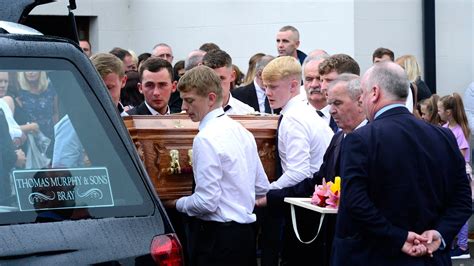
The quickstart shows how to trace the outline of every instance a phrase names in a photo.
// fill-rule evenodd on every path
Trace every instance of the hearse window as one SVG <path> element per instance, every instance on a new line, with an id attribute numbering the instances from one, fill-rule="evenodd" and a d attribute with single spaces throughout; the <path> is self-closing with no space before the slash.
<path id="1" fill-rule="evenodd" d="M 0 58 L 0 224 L 11 223 L 26 223 L 78 219 L 149 215 L 153 213 L 153 203 L 147 190 L 133 161 L 110 118 L 111 112 L 106 110 L 98 97 L 108 97 L 108 94 L 94 92 L 89 83 L 77 69 L 68 61 L 59 59 L 11 58 Z"/>

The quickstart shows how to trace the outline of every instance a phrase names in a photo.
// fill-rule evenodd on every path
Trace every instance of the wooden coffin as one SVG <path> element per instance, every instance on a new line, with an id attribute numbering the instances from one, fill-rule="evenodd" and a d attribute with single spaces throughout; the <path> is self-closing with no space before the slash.
<path id="1" fill-rule="evenodd" d="M 194 136 L 198 133 L 198 127 L 199 123 L 193 122 L 185 115 L 172 115 L 168 116 L 134 116 L 124 117 L 124 122 L 128 129 L 132 139 L 151 179 L 158 194 L 162 200 L 174 199 L 191 194 L 193 176 L 192 169 L 192 145 Z M 259 155 L 266 173 L 270 181 L 275 180 L 275 137 L 278 120 L 278 116 L 231 116 L 232 118 L 241 123 L 255 136 L 258 148 Z"/>

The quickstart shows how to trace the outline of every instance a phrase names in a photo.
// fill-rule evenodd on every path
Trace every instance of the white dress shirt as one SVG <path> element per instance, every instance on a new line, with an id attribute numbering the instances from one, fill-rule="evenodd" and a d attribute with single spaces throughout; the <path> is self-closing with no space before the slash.
<path id="1" fill-rule="evenodd" d="M 405 105 L 410 112 L 413 113 L 413 106 L 414 102 L 413 95 L 412 91 L 410 87 L 408 87 L 408 94 Z"/>
<path id="2" fill-rule="evenodd" d="M 161 116 L 162 114 L 157 111 L 153 108 L 145 101 L 145 104 L 148 110 L 150 111 L 151 115 L 156 115 Z M 121 113 L 122 118 L 123 117 L 128 116 L 131 116 L 125 111 Z M 170 110 L 169 106 L 167 106 L 167 110 L 165 114 L 162 115 L 170 115 Z"/>
<path id="3" fill-rule="evenodd" d="M 317 110 L 323 113 L 323 116 L 319 116 L 326 122 L 328 126 L 330 123 L 331 116 L 329 112 L 330 110 L 330 105 L 326 105 L 325 107 L 320 110 Z M 316 112 L 317 109 L 308 102 L 308 105 L 314 108 L 315 111 L 318 116 L 320 115 Z"/>
<path id="4" fill-rule="evenodd" d="M 323 156 L 332 138 L 333 133 L 326 122 L 315 113 L 314 109 L 303 102 L 297 97 L 293 97 L 283 108 L 281 112 L 283 116 L 280 125 L 278 135 L 278 149 L 282 167 L 283 175 L 277 180 L 270 184 L 270 189 L 279 189 L 292 186 L 307 178 L 311 177 L 319 168 L 323 161 Z"/>
<path id="5" fill-rule="evenodd" d="M 256 221 L 256 217 L 253 213 L 256 195 L 261 196 L 265 195 L 269 188 L 269 183 L 258 154 L 254 136 L 239 123 L 225 115 L 222 108 L 218 108 L 207 114 L 199 125 L 199 132 L 195 137 L 193 143 L 193 171 L 196 185 L 194 193 L 190 196 L 180 198 L 176 204 L 177 210 L 198 218 L 202 220 L 222 222 L 233 221 L 246 224 Z"/>
<path id="6" fill-rule="evenodd" d="M 230 108 L 224 112 L 228 115 L 245 115 L 255 113 L 255 112 L 254 108 L 246 104 L 235 98 L 230 94 L 229 95 L 229 100 L 227 105 L 226 110 L 229 105 Z"/>
<path id="7" fill-rule="evenodd" d="M 253 81 L 257 97 L 260 111 L 260 113 L 265 113 L 265 101 L 266 97 L 265 90 L 260 87 L 255 80 Z"/>
<path id="8" fill-rule="evenodd" d="M 9 127 L 9 131 L 11 138 L 11 139 L 20 138 L 22 137 L 22 131 L 20 127 L 14 119 L 13 114 L 10 108 L 5 100 L 0 98 L 0 109 L 2 109 L 4 113 L 7 123 Z"/>
<path id="9" fill-rule="evenodd" d="M 52 165 L 53 168 L 61 168 L 80 167 L 84 167 L 84 160 L 85 156 L 83 147 L 71 122 L 67 114 L 54 126 L 54 137 L 55 139 L 53 152 Z"/>

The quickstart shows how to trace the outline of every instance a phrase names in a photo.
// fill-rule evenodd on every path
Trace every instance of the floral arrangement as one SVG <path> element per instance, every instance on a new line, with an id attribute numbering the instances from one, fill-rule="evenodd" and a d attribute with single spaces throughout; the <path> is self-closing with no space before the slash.
<path id="1" fill-rule="evenodd" d="M 337 175 L 334 182 L 330 181 L 326 182 L 324 177 L 321 185 L 315 185 L 315 191 L 311 200 L 311 204 L 316 205 L 320 207 L 324 207 L 336 209 L 338 208 L 339 204 L 341 185 L 341 178 Z"/>

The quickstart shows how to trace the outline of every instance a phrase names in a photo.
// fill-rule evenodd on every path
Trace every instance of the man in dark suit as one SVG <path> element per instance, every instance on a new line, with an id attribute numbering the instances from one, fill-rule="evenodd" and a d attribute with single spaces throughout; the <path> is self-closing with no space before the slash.
<path id="1" fill-rule="evenodd" d="M 261 113 L 266 113 L 270 114 L 274 112 L 273 111 L 270 106 L 267 98 L 265 94 L 265 90 L 263 84 L 262 76 L 262 72 L 264 68 L 274 57 L 270 55 L 266 55 L 256 62 L 256 74 L 253 82 L 249 84 L 235 89 L 231 91 L 233 97 L 252 107 L 257 111 Z"/>
<path id="2" fill-rule="evenodd" d="M 450 130 L 434 126 L 415 118 L 404 105 L 408 92 L 408 79 L 402 68 L 392 62 L 381 62 L 371 67 L 362 78 L 362 92 L 361 100 L 364 110 L 370 123 L 345 137 L 341 153 L 341 166 L 342 190 L 331 259 L 332 265 L 347 265 L 350 258 L 350 265 L 451 265 L 449 250 L 450 243 L 471 214 L 471 195 L 463 157 Z M 423 256 L 432 253 L 433 257 Z"/>
<path id="3" fill-rule="evenodd" d="M 9 132 L 9 126 L 6 119 L 5 115 L 2 109 L 0 107 L 0 204 L 7 205 L 11 204 L 12 197 L 11 184 L 9 174 L 11 169 L 15 166 L 24 166 L 25 160 L 26 160 L 25 155 L 22 150 L 15 150 L 11 136 Z"/>
<path id="4" fill-rule="evenodd" d="M 157 57 L 153 57 L 146 60 L 142 65 L 139 72 L 140 76 L 139 90 L 144 96 L 144 102 L 127 112 L 128 115 L 165 115 L 170 114 L 170 109 L 168 105 L 171 95 L 176 89 L 177 82 L 173 80 L 173 69 L 170 63 L 163 59 Z"/>
<path id="5" fill-rule="evenodd" d="M 359 78 L 357 75 L 349 74 L 342 74 L 328 86 L 327 97 L 331 115 L 336 119 L 338 126 L 341 130 L 334 135 L 325 153 L 323 162 L 318 172 L 315 173 L 312 178 L 308 178 L 293 186 L 269 191 L 266 196 L 257 200 L 258 206 L 267 206 L 271 212 L 284 211 L 289 215 L 288 204 L 283 202 L 285 197 L 308 197 L 312 196 L 316 185 L 321 184 L 323 176 L 328 181 L 334 181 L 334 177 L 339 175 L 339 158 L 341 143 L 345 135 L 351 132 L 358 127 L 365 125 L 365 115 L 358 100 L 361 93 Z M 331 215 L 326 216 L 325 221 L 321 229 L 321 233 L 315 241 L 309 245 L 300 243 L 297 239 L 293 231 L 291 218 L 287 215 L 285 223 L 285 245 L 289 246 L 284 250 L 291 254 L 285 254 L 285 257 L 291 258 L 290 265 L 303 265 L 310 261 L 317 259 L 318 265 L 329 265 L 329 258 L 331 245 L 334 234 L 335 224 L 335 216 Z M 305 241 L 315 234 L 320 217 L 318 213 L 299 208 L 297 210 L 298 229 L 302 236 L 302 240 Z"/>

